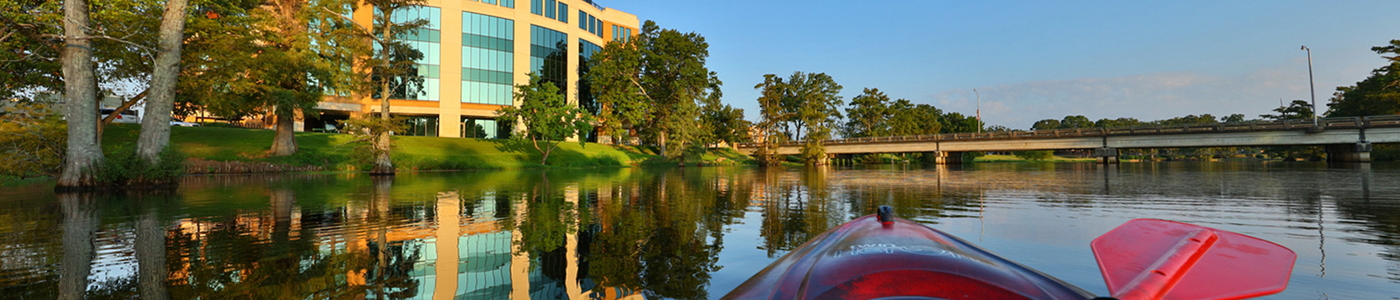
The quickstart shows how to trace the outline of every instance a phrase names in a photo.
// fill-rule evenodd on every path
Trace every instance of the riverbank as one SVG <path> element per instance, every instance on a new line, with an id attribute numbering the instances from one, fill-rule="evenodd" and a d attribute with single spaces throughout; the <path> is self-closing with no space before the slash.
<path id="1" fill-rule="evenodd" d="M 188 158 L 188 174 L 295 172 L 318 171 L 357 171 L 366 169 L 369 165 L 361 162 L 353 134 L 298 132 L 296 136 L 298 152 L 292 156 L 274 157 L 266 155 L 274 135 L 273 130 L 211 127 L 172 127 L 171 144 Z M 548 166 L 539 165 L 540 155 L 528 144 L 513 143 L 509 140 L 404 136 L 394 136 L 393 160 L 397 168 L 404 171 L 423 170 L 445 170 L 610 167 L 671 164 L 647 147 L 606 145 L 591 143 L 563 142 L 550 154 Z M 119 145 L 134 143 L 141 128 L 137 125 L 115 124 L 107 127 L 103 137 L 104 149 L 112 149 Z M 714 149 L 702 157 L 702 164 L 744 164 L 749 162 L 748 157 L 729 149 Z"/>

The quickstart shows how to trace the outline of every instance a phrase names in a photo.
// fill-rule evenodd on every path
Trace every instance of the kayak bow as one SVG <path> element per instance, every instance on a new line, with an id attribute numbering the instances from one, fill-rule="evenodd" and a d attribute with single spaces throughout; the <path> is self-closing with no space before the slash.
<path id="1" fill-rule="evenodd" d="M 877 214 L 857 218 L 821 234 L 774 262 L 724 297 L 730 299 L 1092 299 L 1094 294 L 996 255 L 951 235 L 911 221 L 895 217 L 888 206 L 882 206 Z M 1240 234 L 1176 222 L 1140 219 L 1131 221 L 1094 241 L 1093 248 L 1113 296 L 1125 299 L 1235 299 L 1278 293 L 1285 286 L 1295 256 L 1292 251 L 1279 245 Z M 1209 262 L 1218 266 L 1211 267 L 1191 268 L 1199 262 Z M 1250 277 L 1243 285 L 1229 277 Z M 1241 271 L 1228 269 L 1241 265 L 1253 266 Z"/>

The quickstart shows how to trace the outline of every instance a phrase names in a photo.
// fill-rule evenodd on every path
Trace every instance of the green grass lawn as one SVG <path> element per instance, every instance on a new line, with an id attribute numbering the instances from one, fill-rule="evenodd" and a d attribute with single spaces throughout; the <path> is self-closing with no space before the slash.
<path id="1" fill-rule="evenodd" d="M 361 170 L 369 165 L 356 160 L 355 149 L 360 145 L 352 144 L 353 136 L 348 134 L 301 132 L 296 133 L 298 153 L 287 157 L 268 157 L 265 153 L 270 148 L 274 134 L 272 130 L 212 127 L 172 127 L 171 144 L 189 158 L 216 161 L 270 162 L 297 165 L 316 165 L 331 170 Z M 393 155 L 395 166 L 403 170 L 507 169 L 540 167 L 540 154 L 527 142 L 523 143 L 494 139 L 450 138 L 405 136 L 395 136 Z M 574 167 L 629 166 L 663 161 L 651 149 L 644 147 L 604 145 L 593 143 L 562 142 L 549 156 L 549 167 Z M 116 124 L 107 127 L 103 137 L 104 148 L 135 143 L 140 125 Z M 730 149 L 716 149 L 705 155 L 705 161 L 712 161 L 724 156 L 727 161 L 747 162 L 751 159 Z"/>

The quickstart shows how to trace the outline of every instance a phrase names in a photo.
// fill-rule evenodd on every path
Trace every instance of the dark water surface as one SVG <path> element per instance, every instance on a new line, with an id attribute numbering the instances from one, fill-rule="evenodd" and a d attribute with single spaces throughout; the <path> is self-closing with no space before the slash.
<path id="1" fill-rule="evenodd" d="M 50 185 L 0 187 L 0 298 L 49 299 L 78 294 L 93 299 L 151 298 L 164 294 L 171 298 L 336 299 L 557 299 L 718 298 L 782 255 L 825 230 L 885 205 L 895 206 L 897 214 L 953 234 L 1003 256 L 1099 294 L 1106 293 L 1088 242 L 1131 218 L 1158 218 L 1193 223 L 1252 235 L 1287 246 L 1298 254 L 1289 288 L 1275 299 L 1400 299 L 1400 164 L 1333 166 L 1316 163 L 1201 162 L 1197 163 L 1129 163 L 1107 167 L 1090 164 L 982 164 L 965 166 L 804 169 L 713 168 L 417 173 L 382 179 L 360 174 L 212 176 L 186 178 L 177 192 L 53 195 Z"/>

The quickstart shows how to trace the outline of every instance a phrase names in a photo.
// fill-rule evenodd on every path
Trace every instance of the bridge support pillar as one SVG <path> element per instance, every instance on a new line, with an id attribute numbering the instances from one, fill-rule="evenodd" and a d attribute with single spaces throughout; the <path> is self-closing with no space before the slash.
<path id="1" fill-rule="evenodd" d="M 1371 143 L 1367 142 L 1359 142 L 1351 144 L 1334 144 L 1325 146 L 1328 162 L 1371 162 L 1370 153 L 1372 149 Z"/>
<path id="2" fill-rule="evenodd" d="M 954 152 L 934 151 L 932 152 L 928 152 L 924 155 L 932 155 L 934 158 L 934 164 L 962 164 L 962 152 Z"/>
<path id="3" fill-rule="evenodd" d="M 1102 148 L 1094 149 L 1092 152 L 1092 157 L 1095 157 L 1098 163 L 1103 164 L 1119 164 L 1118 150 L 1115 148 L 1104 147 Z"/>

